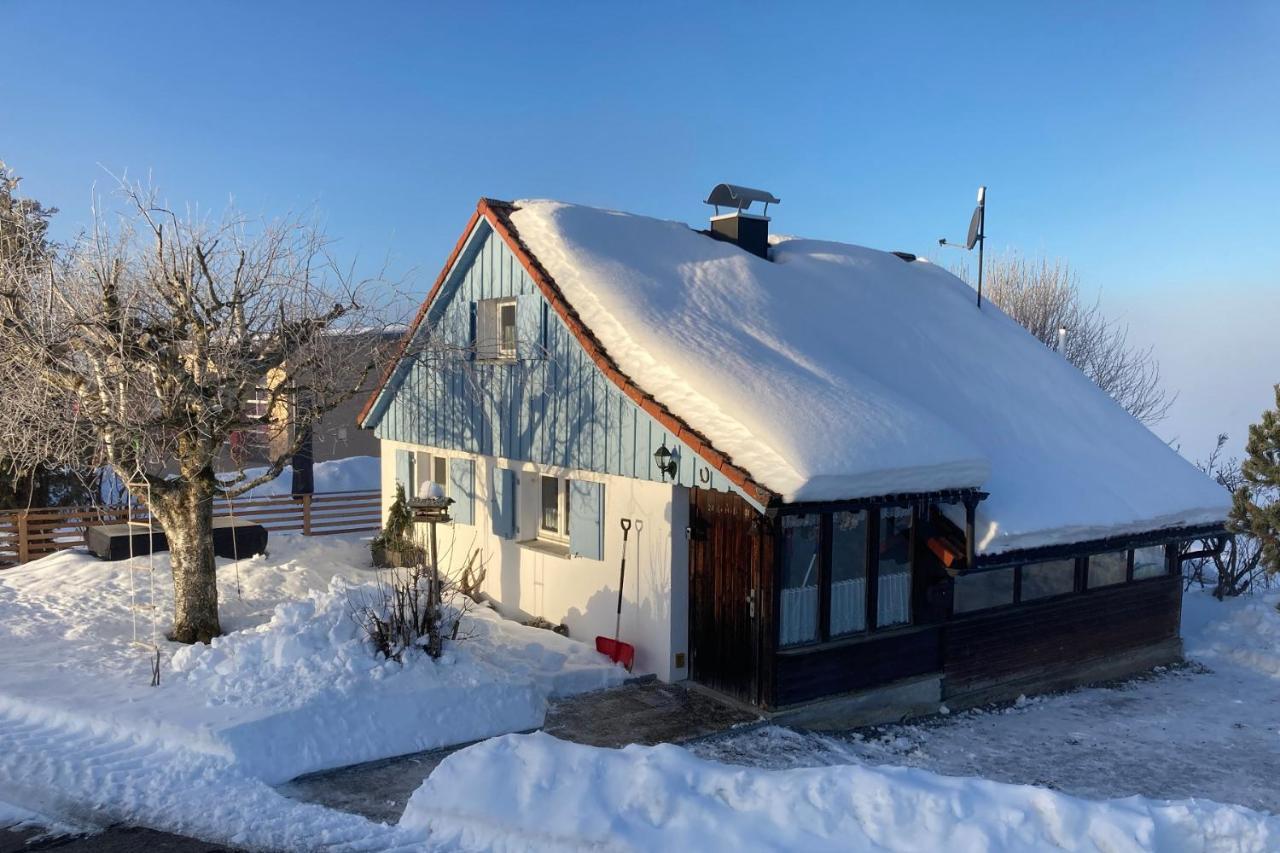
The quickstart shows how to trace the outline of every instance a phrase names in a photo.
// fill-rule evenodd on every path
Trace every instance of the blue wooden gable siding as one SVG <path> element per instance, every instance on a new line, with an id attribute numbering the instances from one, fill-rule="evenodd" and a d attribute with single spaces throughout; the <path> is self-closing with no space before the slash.
<path id="1" fill-rule="evenodd" d="M 555 466 L 662 482 L 652 454 L 665 442 L 680 464 L 676 479 L 683 486 L 742 492 L 636 405 L 601 373 L 502 241 L 481 220 L 425 319 L 414 347 L 424 353 L 418 359 L 404 359 L 368 419 L 379 438 Z M 475 301 L 501 297 L 517 297 L 521 360 L 516 365 L 471 360 L 462 352 L 470 343 L 473 327 L 472 306 Z M 535 358 L 526 358 L 528 336 L 538 337 Z"/>

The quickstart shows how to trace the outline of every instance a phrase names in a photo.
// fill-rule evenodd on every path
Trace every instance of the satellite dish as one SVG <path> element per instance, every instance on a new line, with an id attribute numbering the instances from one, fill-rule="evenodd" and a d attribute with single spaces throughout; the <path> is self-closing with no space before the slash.
<path id="1" fill-rule="evenodd" d="M 983 251 L 985 239 L 985 186 L 980 186 L 977 195 L 977 205 L 972 215 L 967 234 L 967 239 L 963 246 L 949 242 L 944 238 L 939 239 L 939 245 L 972 250 L 976 244 L 979 249 L 977 290 L 978 296 L 978 307 L 981 308 L 982 295 Z"/>
<path id="2" fill-rule="evenodd" d="M 970 250 L 976 245 L 982 224 L 983 207 L 980 205 L 975 209 L 969 226 L 965 248 Z"/>

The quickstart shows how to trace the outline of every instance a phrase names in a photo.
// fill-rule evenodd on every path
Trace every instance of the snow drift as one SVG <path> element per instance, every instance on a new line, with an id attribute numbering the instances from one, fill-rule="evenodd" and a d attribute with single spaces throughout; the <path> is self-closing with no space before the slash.
<path id="1" fill-rule="evenodd" d="M 317 462 L 313 466 L 314 492 L 321 493 L 364 491 L 377 491 L 380 487 L 380 459 L 374 456 L 357 456 Z M 285 466 L 280 475 L 274 479 L 256 487 L 240 498 L 244 500 L 252 498 L 292 494 L 292 466 Z M 246 479 L 250 480 L 264 474 L 267 470 L 265 466 L 245 469 Z"/>
<path id="2" fill-rule="evenodd" d="M 772 771 L 726 766 L 698 759 L 682 748 L 669 745 L 612 750 L 569 744 L 544 734 L 506 736 L 468 748 L 447 758 L 412 797 L 399 827 L 430 831 L 433 840 L 451 842 L 467 849 L 756 850 L 1015 851 L 1057 849 L 1077 851 L 1264 851 L 1280 845 L 1280 819 L 1239 807 L 1198 801 L 1165 802 L 1139 798 L 1094 802 L 1040 788 L 950 777 L 906 768 L 851 766 Z"/>
<path id="3" fill-rule="evenodd" d="M 760 481 L 792 502 L 981 486 L 992 494 L 979 508 L 981 550 L 986 553 L 1179 525 L 1222 521 L 1228 506 L 1225 493 L 1100 391 L 1074 367 L 1033 338 L 992 304 L 977 310 L 971 288 L 931 263 L 841 243 L 784 238 L 774 245 L 770 262 L 674 222 L 550 201 L 520 201 L 511 217 L 519 236 L 553 277 L 569 302 L 624 372 Z"/>
<path id="4" fill-rule="evenodd" d="M 351 536 L 313 538 L 273 534 L 269 554 L 238 562 L 219 560 L 218 578 L 224 634 L 209 645 L 184 646 L 163 640 L 167 620 L 157 626 L 163 664 L 160 687 L 149 687 L 149 649 L 131 645 L 136 624 L 139 639 L 150 640 L 151 593 L 162 621 L 172 612 L 168 554 L 156 555 L 153 588 L 146 558 L 136 559 L 132 578 L 128 561 L 102 562 L 82 552 L 67 551 L 0 573 L 0 712 L 73 723 L 83 716 L 99 731 L 128 739 L 144 738 L 230 760 L 242 774 L 274 784 L 312 771 L 460 743 L 541 726 L 549 697 L 619 684 L 626 674 L 583 643 L 505 620 L 484 606 L 464 617 L 460 642 L 448 644 L 440 661 L 419 653 L 398 664 L 374 655 L 351 614 L 353 603 L 374 597 L 374 571 L 359 566 L 368 562 L 368 543 Z"/>
<path id="5" fill-rule="evenodd" d="M 1280 677 L 1280 595 L 1272 590 L 1218 601 L 1206 592 L 1185 595 L 1183 606 L 1183 635 L 1188 657 L 1216 666 L 1222 663 L 1229 663 L 1272 678 Z"/>

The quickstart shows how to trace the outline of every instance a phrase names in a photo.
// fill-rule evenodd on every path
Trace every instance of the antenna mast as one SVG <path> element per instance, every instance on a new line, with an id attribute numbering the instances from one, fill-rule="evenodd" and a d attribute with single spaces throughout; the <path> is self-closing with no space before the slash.
<path id="1" fill-rule="evenodd" d="M 986 186 L 980 186 L 977 193 L 977 205 L 972 216 L 965 244 L 950 243 L 945 238 L 939 239 L 939 245 L 960 248 L 971 251 L 976 244 L 979 252 L 979 264 L 977 282 L 977 305 L 980 309 L 982 305 L 982 294 L 984 258 L 985 226 L 985 198 Z"/>

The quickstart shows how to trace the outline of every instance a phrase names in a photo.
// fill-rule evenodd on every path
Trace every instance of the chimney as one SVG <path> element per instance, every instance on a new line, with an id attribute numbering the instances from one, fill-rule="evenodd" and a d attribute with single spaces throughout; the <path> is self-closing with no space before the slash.
<path id="1" fill-rule="evenodd" d="M 778 204 L 781 200 L 766 191 L 724 183 L 715 186 L 704 203 L 715 206 L 716 214 L 711 219 L 711 236 L 717 239 L 734 243 L 743 249 L 761 258 L 768 259 L 768 236 L 770 219 L 767 215 L 768 204 Z M 763 203 L 764 207 L 760 215 L 747 212 L 753 203 L 758 201 Z M 730 208 L 733 212 L 721 214 L 720 207 Z"/>

